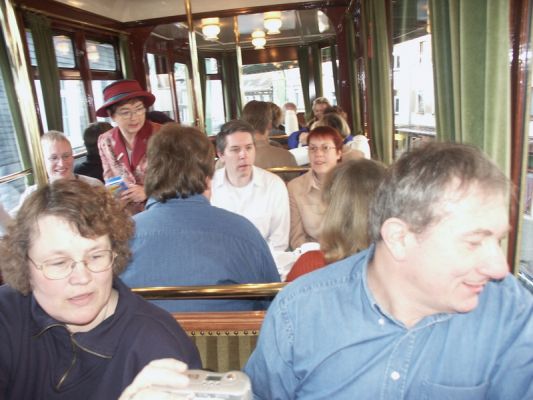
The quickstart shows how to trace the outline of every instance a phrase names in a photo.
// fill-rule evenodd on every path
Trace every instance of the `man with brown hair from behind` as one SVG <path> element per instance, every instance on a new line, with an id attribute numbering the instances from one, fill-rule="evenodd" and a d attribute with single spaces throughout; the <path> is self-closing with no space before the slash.
<path id="1" fill-rule="evenodd" d="M 130 287 L 256 283 L 279 282 L 279 276 L 268 246 L 255 226 L 245 218 L 210 204 L 212 178 L 214 171 L 214 147 L 205 135 L 195 128 L 169 123 L 163 126 L 158 134 L 152 136 L 148 144 L 145 192 L 148 197 L 145 211 L 134 216 L 136 230 L 131 246 L 133 255 L 131 264 L 121 278 Z M 165 300 L 153 302 L 168 311 L 212 311 L 261 309 L 267 307 L 268 302 L 251 300 Z"/>

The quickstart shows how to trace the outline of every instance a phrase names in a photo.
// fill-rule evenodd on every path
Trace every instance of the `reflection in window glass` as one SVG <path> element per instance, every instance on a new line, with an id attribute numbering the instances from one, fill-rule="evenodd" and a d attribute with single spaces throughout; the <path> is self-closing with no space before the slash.
<path id="1" fill-rule="evenodd" d="M 192 90 L 192 84 L 187 66 L 181 63 L 174 63 L 174 74 L 179 116 L 179 120 L 181 124 L 190 125 L 194 125 L 194 120 L 192 103 L 193 99 Z"/>
<path id="2" fill-rule="evenodd" d="M 173 119 L 175 119 L 173 110 L 172 99 L 172 94 L 170 86 L 170 81 L 169 74 L 161 67 L 166 65 L 166 59 L 163 57 L 148 53 L 147 56 L 149 71 L 150 90 L 156 99 L 152 109 L 159 111 L 164 112 Z"/>
<path id="3" fill-rule="evenodd" d="M 221 126 L 225 121 L 223 98 L 222 81 L 220 80 L 207 80 L 206 85 L 206 99 L 210 99 L 206 103 L 206 131 L 208 135 L 216 135 L 219 131 Z"/>
<path id="4" fill-rule="evenodd" d="M 20 197 L 26 188 L 26 183 L 28 178 L 31 178 L 31 174 L 26 177 L 23 177 L 6 183 L 0 184 L 0 202 L 5 210 L 9 212 L 15 208 L 19 205 Z"/>
<path id="5" fill-rule="evenodd" d="M 96 41 L 87 40 L 86 43 L 87 58 L 88 58 L 90 68 L 96 70 L 115 71 L 117 68 L 115 56 L 114 46 L 112 44 L 96 42 Z"/>
<path id="6" fill-rule="evenodd" d="M 216 58 L 206 58 L 205 61 L 205 70 L 206 74 L 218 74 L 218 63 Z"/>
<path id="7" fill-rule="evenodd" d="M 62 111 L 63 129 L 65 134 L 69 139 L 73 148 L 82 150 L 84 149 L 83 138 L 83 132 L 89 123 L 89 119 L 86 101 L 86 96 L 82 81 L 78 80 L 60 80 L 60 92 L 62 107 Z"/>
<path id="8" fill-rule="evenodd" d="M 20 155 L 12 117 L 6 93 L 2 74 L 0 74 L 0 152 L 2 156 L 0 158 L 0 176 L 8 175 L 22 171 L 23 167 L 20 159 Z M 24 179 L 20 179 L 11 183 L 0 184 L 0 202 L 6 210 L 10 210 L 17 205 L 20 194 L 25 188 L 25 184 Z"/>
<path id="9" fill-rule="evenodd" d="M 305 107 L 303 97 L 300 76 L 300 71 L 297 66 L 297 62 L 288 61 L 288 62 L 247 65 L 243 66 L 243 74 L 242 79 L 245 95 L 245 103 L 252 100 L 269 101 L 276 103 L 280 107 L 287 102 L 295 103 L 299 112 L 305 111 Z"/>
<path id="10" fill-rule="evenodd" d="M 57 62 L 59 68 L 73 68 L 76 66 L 72 41 L 70 37 L 63 35 L 54 35 L 53 39 Z"/>
<path id="11" fill-rule="evenodd" d="M 26 39 L 27 43 L 31 66 L 35 67 L 37 64 L 35 53 L 35 48 L 34 46 L 32 34 L 30 30 L 26 30 Z"/>

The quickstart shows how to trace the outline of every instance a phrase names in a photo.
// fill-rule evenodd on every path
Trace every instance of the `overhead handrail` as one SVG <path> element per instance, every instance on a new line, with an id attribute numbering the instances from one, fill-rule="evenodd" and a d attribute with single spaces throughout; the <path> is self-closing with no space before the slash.
<path id="1" fill-rule="evenodd" d="M 255 298 L 274 297 L 278 292 L 282 290 L 286 283 L 251 283 L 249 284 L 217 285 L 189 286 L 146 287 L 132 289 L 133 292 L 140 295 L 147 300 L 162 300 L 185 299 L 224 299 L 247 298 Z"/>

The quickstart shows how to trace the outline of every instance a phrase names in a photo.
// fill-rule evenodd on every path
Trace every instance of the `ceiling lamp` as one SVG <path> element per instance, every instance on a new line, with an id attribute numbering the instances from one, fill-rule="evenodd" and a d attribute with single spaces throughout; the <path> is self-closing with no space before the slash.
<path id="1" fill-rule="evenodd" d="M 252 33 L 252 44 L 254 45 L 254 49 L 258 50 L 259 49 L 264 49 L 264 47 L 266 43 L 265 32 L 261 30 L 257 30 L 253 32 Z"/>
<path id="2" fill-rule="evenodd" d="M 218 16 L 213 18 L 205 18 L 201 20 L 202 24 L 202 32 L 205 39 L 211 41 L 218 40 L 218 35 L 220 32 L 220 22 Z"/>
<path id="3" fill-rule="evenodd" d="M 264 15 L 264 26 L 266 30 L 267 28 L 267 34 L 271 35 L 280 33 L 280 29 L 282 25 L 281 16 L 281 12 L 277 11 L 273 12 L 265 12 Z"/>

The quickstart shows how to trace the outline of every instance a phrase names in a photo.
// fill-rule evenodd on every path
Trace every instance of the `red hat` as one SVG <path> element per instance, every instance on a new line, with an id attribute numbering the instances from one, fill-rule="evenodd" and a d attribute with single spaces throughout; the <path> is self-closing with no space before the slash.
<path id="1" fill-rule="evenodd" d="M 148 109 L 155 101 L 155 95 L 143 90 L 140 85 L 136 80 L 119 80 L 105 87 L 103 91 L 104 100 L 104 104 L 97 110 L 96 115 L 99 117 L 108 117 L 107 109 L 114 104 L 134 98 L 140 98 Z"/>

